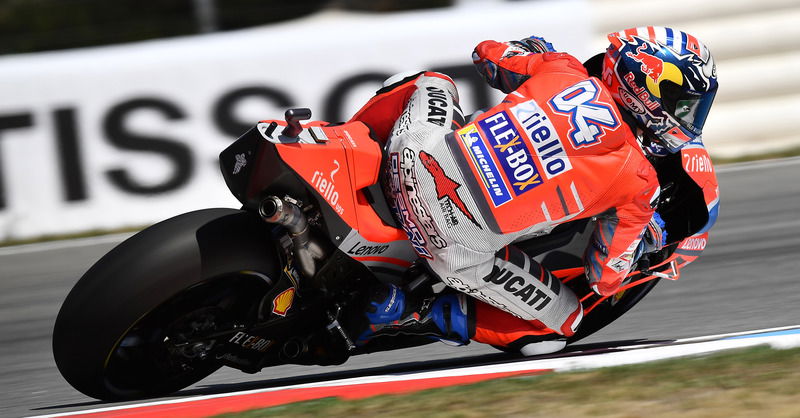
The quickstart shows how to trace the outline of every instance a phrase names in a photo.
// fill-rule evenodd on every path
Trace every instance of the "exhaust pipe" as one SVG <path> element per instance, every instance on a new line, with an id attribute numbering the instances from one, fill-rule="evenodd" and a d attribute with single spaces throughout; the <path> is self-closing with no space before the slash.
<path id="1" fill-rule="evenodd" d="M 311 239 L 306 216 L 298 206 L 275 196 L 270 196 L 261 201 L 258 208 L 259 214 L 266 222 L 281 225 L 287 229 L 293 244 L 295 258 L 303 276 L 311 279 L 316 274 L 316 261 L 324 258 L 325 254 L 321 247 Z"/>

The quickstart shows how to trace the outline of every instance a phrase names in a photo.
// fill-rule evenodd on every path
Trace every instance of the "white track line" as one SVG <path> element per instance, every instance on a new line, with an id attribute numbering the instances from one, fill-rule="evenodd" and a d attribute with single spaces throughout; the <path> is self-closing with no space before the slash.
<path id="1" fill-rule="evenodd" d="M 292 389 L 370 384 L 425 379 L 523 371 L 552 370 L 559 372 L 591 369 L 643 363 L 654 361 L 707 354 L 725 350 L 767 345 L 780 349 L 800 347 L 800 325 L 682 339 L 669 344 L 657 344 L 623 347 L 621 351 L 592 354 L 583 354 L 579 353 L 575 356 L 532 360 L 517 362 L 432 371 L 386 375 L 368 376 L 280 387 L 192 397 L 118 406 L 57 414 L 36 416 L 31 418 L 45 418 L 125 410 L 151 406 L 177 404 L 212 399 L 238 396 Z M 782 335 L 769 335 L 777 332 L 787 332 Z M 752 336 L 748 338 L 730 338 Z"/>

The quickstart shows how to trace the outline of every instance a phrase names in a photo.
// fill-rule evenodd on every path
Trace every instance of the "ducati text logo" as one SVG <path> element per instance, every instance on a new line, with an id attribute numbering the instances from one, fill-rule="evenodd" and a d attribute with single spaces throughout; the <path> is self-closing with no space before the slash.
<path id="1" fill-rule="evenodd" d="M 493 203 L 494 207 L 498 207 L 512 199 L 511 195 L 502 179 L 498 169 L 489 153 L 487 146 L 474 125 L 470 125 L 458 131 L 459 137 L 463 143 L 472 162 L 479 172 L 482 182 L 490 197 Z"/>
<path id="2" fill-rule="evenodd" d="M 475 225 L 481 228 L 458 194 L 457 189 L 462 186 L 450 178 L 446 175 L 438 161 L 434 159 L 431 155 L 421 150 L 419 156 L 423 165 L 433 177 L 436 189 L 438 200 L 449 199 L 452 205 L 455 205 L 456 208 Z M 456 220 L 455 224 L 459 223 Z"/>
<path id="3" fill-rule="evenodd" d="M 440 126 L 444 126 L 445 122 L 447 119 L 447 110 L 448 104 L 446 95 L 448 94 L 443 90 L 437 87 L 431 86 L 426 88 L 428 109 L 427 114 L 427 121 Z"/>
<path id="4" fill-rule="evenodd" d="M 533 99 L 512 107 L 511 111 L 519 122 L 534 145 L 537 157 L 548 179 L 552 178 L 563 173 L 571 170 L 572 166 L 559 137 L 552 123 L 543 110 Z"/>
<path id="5" fill-rule="evenodd" d="M 543 290 L 532 283 L 525 284 L 525 278 L 515 274 L 511 271 L 494 266 L 492 273 L 483 279 L 485 282 L 494 284 L 502 287 L 506 292 L 510 293 L 523 302 L 537 310 L 541 310 L 551 302 L 552 298 Z M 543 284 L 542 287 L 547 287 Z"/>
<path id="6" fill-rule="evenodd" d="M 571 128 L 569 135 L 575 148 L 594 145 L 599 143 L 606 130 L 615 130 L 620 124 L 610 104 L 597 101 L 600 91 L 600 87 L 594 79 L 590 78 L 567 88 L 553 97 L 549 102 L 554 111 L 569 116 Z"/>
<path id="7" fill-rule="evenodd" d="M 542 184 L 543 181 L 532 159 L 530 150 L 504 110 L 478 122 L 492 146 L 492 151 L 497 158 L 516 196 L 520 195 Z"/>

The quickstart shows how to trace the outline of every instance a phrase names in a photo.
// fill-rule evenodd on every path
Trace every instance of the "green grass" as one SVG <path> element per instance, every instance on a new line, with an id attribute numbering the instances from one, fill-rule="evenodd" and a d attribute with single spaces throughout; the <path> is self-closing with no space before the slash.
<path id="1" fill-rule="evenodd" d="M 800 417 L 800 349 L 780 350 L 760 347 L 743 351 L 725 352 L 713 355 L 586 371 L 501 379 L 471 385 L 436 389 L 404 395 L 388 395 L 351 401 L 329 398 L 222 416 L 228 418 L 281 417 L 476 417 L 493 416 L 528 417 L 532 416 L 553 417 Z"/>

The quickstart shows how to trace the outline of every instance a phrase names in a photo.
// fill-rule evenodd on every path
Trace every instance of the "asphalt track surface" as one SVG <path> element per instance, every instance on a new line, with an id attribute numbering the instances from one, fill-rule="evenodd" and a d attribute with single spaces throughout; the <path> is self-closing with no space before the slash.
<path id="1" fill-rule="evenodd" d="M 712 231 L 708 247 L 698 261 L 688 267 L 677 282 L 662 281 L 648 297 L 629 313 L 602 331 L 576 344 L 571 350 L 592 350 L 645 340 L 654 341 L 800 324 L 800 158 L 724 166 L 718 172 L 722 198 L 720 219 Z M 74 390 L 59 375 L 51 355 L 51 336 L 55 316 L 68 291 L 91 264 L 119 241 L 119 237 L 107 237 L 99 241 L 67 242 L 0 249 L 0 416 L 11 417 L 50 414 L 117 405 L 93 400 Z M 347 363 L 337 367 L 283 366 L 248 375 L 233 369 L 224 369 L 176 395 L 212 394 L 371 374 L 514 361 L 519 358 L 500 353 L 488 346 L 473 343 L 466 347 L 451 347 L 441 344 L 351 358 Z"/>

